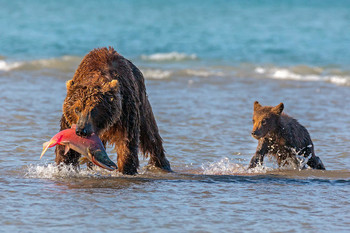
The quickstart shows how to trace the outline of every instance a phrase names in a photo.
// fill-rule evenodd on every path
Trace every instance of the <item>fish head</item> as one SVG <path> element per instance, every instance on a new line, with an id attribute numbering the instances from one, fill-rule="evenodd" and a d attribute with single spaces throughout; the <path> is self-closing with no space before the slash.
<path id="1" fill-rule="evenodd" d="M 110 159 L 107 154 L 105 150 L 99 149 L 93 150 L 90 148 L 88 148 L 88 158 L 91 162 L 100 167 L 111 171 L 117 169 L 117 165 L 112 161 Z"/>

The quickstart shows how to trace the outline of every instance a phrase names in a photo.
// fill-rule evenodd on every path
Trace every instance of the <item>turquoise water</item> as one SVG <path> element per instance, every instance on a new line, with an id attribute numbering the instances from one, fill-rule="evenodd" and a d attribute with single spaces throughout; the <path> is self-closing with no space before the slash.
<path id="1" fill-rule="evenodd" d="M 350 1 L 139 1 L 0 1 L 0 208 L 0 232 L 130 232 L 346 232 L 350 232 L 350 91 Z M 147 159 L 142 158 L 138 176 L 128 176 L 95 168 L 89 171 L 84 165 L 78 173 L 66 167 L 60 172 L 54 163 L 54 149 L 49 150 L 40 161 L 42 144 L 58 132 L 63 100 L 66 94 L 65 82 L 71 78 L 84 55 L 95 47 L 112 46 L 139 67 L 145 76 L 148 95 L 163 139 L 166 153 L 175 173 L 165 174 L 146 170 Z M 266 159 L 264 166 L 250 171 L 247 167 L 258 143 L 250 135 L 253 103 L 256 99 L 264 105 L 285 104 L 285 112 L 294 117 L 307 128 L 314 143 L 316 152 L 326 167 L 326 171 L 279 169 L 273 159 Z M 111 147 L 107 147 L 108 154 L 115 162 L 117 156 Z"/>
<path id="2" fill-rule="evenodd" d="M 174 51 L 197 55 L 201 59 L 212 62 L 267 64 L 290 65 L 300 64 L 317 65 L 335 65 L 345 67 L 350 63 L 350 36 L 348 32 L 350 27 L 350 1 L 344 1 L 271 1 L 163 1 L 159 0 L 145 1 L 122 1 L 1 1 L 0 14 L 0 55 L 19 60 L 25 59 L 58 57 L 64 55 L 84 55 L 93 48 L 112 45 L 127 57 L 136 58 L 142 54 L 165 53 Z"/>

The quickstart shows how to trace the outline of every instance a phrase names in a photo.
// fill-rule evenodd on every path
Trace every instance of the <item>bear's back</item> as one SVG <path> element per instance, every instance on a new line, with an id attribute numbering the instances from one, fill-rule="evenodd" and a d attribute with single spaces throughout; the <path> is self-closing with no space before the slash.
<path id="1" fill-rule="evenodd" d="M 121 85 L 125 79 L 133 79 L 133 71 L 131 65 L 132 63 L 118 53 L 112 48 L 101 48 L 95 49 L 88 53 L 83 59 L 77 69 L 74 75 L 73 80 L 74 82 L 87 85 L 93 85 L 94 83 L 105 82 L 109 82 L 114 79 L 118 79 Z M 136 80 L 127 80 L 128 84 L 131 82 Z"/>
<path id="2" fill-rule="evenodd" d="M 298 151 L 304 149 L 313 145 L 311 138 L 306 128 L 302 125 L 295 119 L 283 113 L 281 116 L 280 121 L 280 127 L 279 129 L 282 136 L 285 139 L 288 146 L 295 148 Z"/>

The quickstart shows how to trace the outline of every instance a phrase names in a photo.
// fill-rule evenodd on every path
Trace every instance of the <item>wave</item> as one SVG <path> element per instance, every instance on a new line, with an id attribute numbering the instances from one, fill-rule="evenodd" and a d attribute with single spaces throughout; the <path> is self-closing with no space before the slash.
<path id="1" fill-rule="evenodd" d="M 154 64 L 143 63 L 138 66 L 143 73 L 146 79 L 157 79 L 155 80 L 170 79 L 176 77 L 182 77 L 191 79 L 196 77 L 203 78 L 211 78 L 222 77 L 230 78 L 234 77 L 241 78 L 261 78 L 281 80 L 289 80 L 301 82 L 326 82 L 341 86 L 350 86 L 350 71 L 332 67 L 322 67 L 302 65 L 292 66 L 257 65 L 251 64 L 247 64 L 216 66 L 212 65 L 208 62 L 195 65 L 192 62 L 188 63 L 184 62 L 176 65 L 162 64 L 158 63 Z M 2 57 L 0 59 L 0 72 L 23 71 L 46 71 L 54 73 L 58 71 L 72 75 L 81 61 L 82 57 L 74 56 L 63 56 L 56 58 L 43 59 L 28 61 L 9 61 Z M 192 59 L 196 59 L 196 55 L 190 55 L 174 52 L 170 53 L 153 54 L 148 56 L 143 55 L 143 60 L 156 61 L 164 61 L 175 62 L 181 60 Z M 137 66 L 137 60 L 135 63 Z"/>
<path id="2" fill-rule="evenodd" d="M 154 69 L 143 69 L 141 70 L 143 74 L 146 79 L 165 79 L 171 77 L 171 76 L 173 73 L 173 72 L 168 70 Z"/>
<path id="3" fill-rule="evenodd" d="M 264 78 L 267 78 L 283 80 L 309 81 L 320 81 L 333 83 L 339 85 L 350 86 L 350 73 L 331 69 L 330 71 L 325 68 L 318 67 L 298 66 L 285 68 L 281 67 L 263 67 L 259 66 L 254 69 L 255 73 Z"/>
<path id="4" fill-rule="evenodd" d="M 221 71 L 210 70 L 202 69 L 185 69 L 183 72 L 185 75 L 199 77 L 221 77 L 225 76 L 225 73 Z"/>
<path id="5" fill-rule="evenodd" d="M 63 57 L 55 58 L 43 59 L 28 61 L 12 61 L 0 60 L 0 71 L 4 71 L 6 72 L 14 70 L 19 71 L 32 71 L 46 69 L 50 69 L 59 70 L 65 72 L 72 72 L 76 69 L 80 62 L 82 58 L 81 57 L 73 56 L 61 56 Z"/>
<path id="6" fill-rule="evenodd" d="M 335 69 L 331 69 L 316 67 L 301 66 L 289 67 L 266 67 L 250 65 L 243 65 L 241 66 L 231 66 L 216 68 L 218 67 L 205 67 L 177 69 L 155 69 L 141 68 L 145 78 L 152 79 L 168 79 L 174 77 L 183 77 L 192 78 L 197 77 L 202 78 L 213 77 L 244 77 L 261 78 L 281 80 L 287 80 L 305 82 L 327 82 L 342 86 L 350 86 L 350 73 L 347 71 L 343 71 Z"/>
<path id="7" fill-rule="evenodd" d="M 14 69 L 22 65 L 21 64 L 20 62 L 12 62 L 12 63 L 4 61 L 5 60 L 0 60 L 0 71 L 9 71 Z"/>
<path id="8" fill-rule="evenodd" d="M 163 69 L 155 69 L 145 68 L 141 67 L 141 71 L 146 79 L 168 79 L 174 77 L 224 77 L 225 73 L 220 71 L 210 70 L 202 69 L 204 68 L 198 69 L 175 69 L 171 70 Z"/>
<path id="9" fill-rule="evenodd" d="M 169 53 L 157 53 L 149 55 L 141 55 L 141 59 L 145 61 L 155 61 L 159 62 L 164 61 L 170 62 L 168 61 L 179 61 L 192 60 L 196 60 L 197 58 L 198 57 L 194 54 L 188 54 L 175 52 L 171 52 Z"/>

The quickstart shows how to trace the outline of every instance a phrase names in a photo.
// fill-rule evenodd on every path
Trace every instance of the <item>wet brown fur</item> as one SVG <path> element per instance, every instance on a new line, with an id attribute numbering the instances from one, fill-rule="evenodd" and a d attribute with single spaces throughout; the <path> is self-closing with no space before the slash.
<path id="1" fill-rule="evenodd" d="M 75 73 L 73 79 L 67 82 L 67 95 L 63 104 L 63 114 L 61 120 L 61 130 L 71 127 L 72 124 L 77 124 L 77 128 L 88 135 L 94 132 L 99 136 L 104 145 L 107 143 L 115 145 L 118 157 L 118 170 L 125 174 L 135 174 L 139 165 L 138 154 L 139 148 L 145 157 L 150 156 L 149 164 L 166 170 L 171 171 L 170 165 L 165 156 L 162 142 L 152 110 L 151 106 L 148 100 L 143 76 L 139 69 L 131 62 L 123 57 L 110 47 L 109 49 L 105 48 L 95 49 L 85 56 Z M 64 149 L 61 145 L 56 148 L 56 163 L 72 164 L 77 167 L 80 156 L 77 152 L 71 150 L 64 156 Z"/>
<path id="2" fill-rule="evenodd" d="M 325 169 L 325 168 L 321 160 L 314 154 L 314 146 L 310 136 L 306 128 L 293 118 L 282 112 L 284 108 L 284 104 L 282 103 L 274 107 L 270 106 L 262 106 L 255 100 L 254 107 L 252 136 L 258 140 L 258 144 L 256 152 L 250 162 L 249 168 L 253 168 L 262 163 L 265 155 L 270 154 L 276 157 L 279 166 L 290 164 L 301 169 L 300 162 L 297 157 L 301 158 L 305 158 L 306 164 L 310 167 L 316 169 Z"/>

